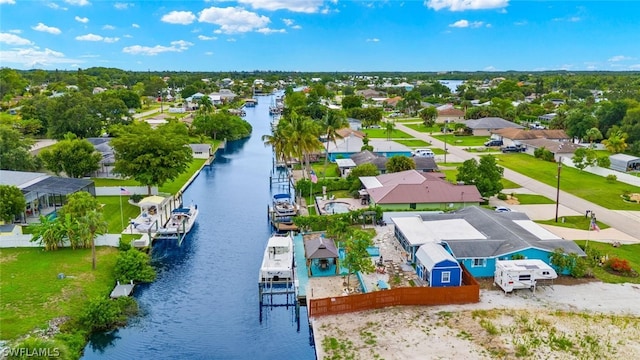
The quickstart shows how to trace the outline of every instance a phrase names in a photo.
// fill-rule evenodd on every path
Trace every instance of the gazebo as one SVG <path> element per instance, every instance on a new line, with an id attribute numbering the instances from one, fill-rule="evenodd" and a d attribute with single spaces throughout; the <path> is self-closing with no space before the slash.
<path id="1" fill-rule="evenodd" d="M 325 238 L 323 234 L 318 234 L 308 239 L 305 239 L 304 243 L 306 263 L 309 272 L 309 276 L 330 276 L 338 274 L 338 261 L 339 255 L 338 250 L 333 239 Z"/>

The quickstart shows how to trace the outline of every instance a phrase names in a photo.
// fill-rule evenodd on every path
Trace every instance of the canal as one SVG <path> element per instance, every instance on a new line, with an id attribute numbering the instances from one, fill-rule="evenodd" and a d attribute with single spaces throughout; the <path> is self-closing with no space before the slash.
<path id="1" fill-rule="evenodd" d="M 184 193 L 185 204 L 196 203 L 200 210 L 197 223 L 180 248 L 169 242 L 158 243 L 153 250 L 153 260 L 159 276 L 154 283 L 136 288 L 135 296 L 140 306 L 140 315 L 130 320 L 128 326 L 109 333 L 95 335 L 85 349 L 84 359 L 315 359 L 307 318 L 306 308 L 301 308 L 299 328 L 296 322 L 294 307 L 277 307 L 264 309 L 261 320 L 258 298 L 257 278 L 265 245 L 271 232 L 267 217 L 267 207 L 270 201 L 269 177 L 272 167 L 271 149 L 263 144 L 260 136 L 270 133 L 270 118 L 268 111 L 272 97 L 260 97 L 257 107 L 246 109 L 246 119 L 253 127 L 252 136 L 248 139 L 229 143 L 226 149 L 219 150 L 215 162 L 204 169 Z"/>

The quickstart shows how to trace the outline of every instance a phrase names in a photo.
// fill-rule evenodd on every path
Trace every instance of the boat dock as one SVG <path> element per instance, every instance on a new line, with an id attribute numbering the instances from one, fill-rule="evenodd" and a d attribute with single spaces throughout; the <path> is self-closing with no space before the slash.
<path id="1" fill-rule="evenodd" d="M 132 293 L 135 286 L 135 285 L 132 280 L 129 284 L 121 284 L 118 280 L 117 284 L 112 291 L 110 295 L 110 298 L 114 299 L 116 298 L 130 296 Z"/>

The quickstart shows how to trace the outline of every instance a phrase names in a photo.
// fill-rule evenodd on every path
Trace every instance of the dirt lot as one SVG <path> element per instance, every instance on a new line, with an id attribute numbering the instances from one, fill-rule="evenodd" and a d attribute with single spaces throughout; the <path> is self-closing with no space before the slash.
<path id="1" fill-rule="evenodd" d="M 527 289 L 508 294 L 495 290 L 481 290 L 481 303 L 433 307 L 398 307 L 348 314 L 315 318 L 313 323 L 319 359 L 490 359 L 498 358 L 567 359 L 640 359 L 640 286 L 633 284 L 606 284 L 596 281 L 573 285 L 558 285 L 538 287 L 535 294 Z"/>

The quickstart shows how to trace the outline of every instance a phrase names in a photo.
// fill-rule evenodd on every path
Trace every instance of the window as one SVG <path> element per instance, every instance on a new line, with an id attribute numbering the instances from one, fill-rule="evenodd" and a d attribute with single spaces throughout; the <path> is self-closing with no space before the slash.
<path id="1" fill-rule="evenodd" d="M 410 209 L 414 209 L 415 211 L 416 207 L 416 203 L 410 203 L 409 205 Z"/>
<path id="2" fill-rule="evenodd" d="M 449 283 L 450 281 L 450 272 L 448 271 L 446 272 L 442 272 L 441 278 L 441 282 L 444 283 Z"/>
<path id="3" fill-rule="evenodd" d="M 473 262 L 472 267 L 484 267 L 485 265 L 485 259 L 481 258 L 475 258 L 477 259 L 473 259 Z"/>

